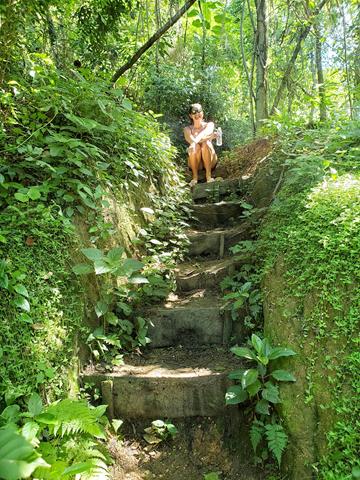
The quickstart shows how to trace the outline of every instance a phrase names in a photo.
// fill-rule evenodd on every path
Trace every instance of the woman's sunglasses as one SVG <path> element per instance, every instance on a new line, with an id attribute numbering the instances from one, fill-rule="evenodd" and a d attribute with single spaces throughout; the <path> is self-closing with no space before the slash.
<path id="1" fill-rule="evenodd" d="M 192 109 L 191 114 L 202 113 L 202 110 L 193 110 Z"/>

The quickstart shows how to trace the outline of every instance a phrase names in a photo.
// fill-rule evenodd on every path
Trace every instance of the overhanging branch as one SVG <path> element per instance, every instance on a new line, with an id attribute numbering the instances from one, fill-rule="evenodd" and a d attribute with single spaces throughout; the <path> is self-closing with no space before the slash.
<path id="1" fill-rule="evenodd" d="M 116 83 L 117 80 L 128 70 L 133 66 L 136 62 L 156 41 L 160 39 L 162 35 L 184 15 L 184 13 L 198 0 L 187 0 L 181 9 L 172 17 L 151 37 L 148 40 L 129 60 L 116 71 L 112 78 L 112 83 Z"/>

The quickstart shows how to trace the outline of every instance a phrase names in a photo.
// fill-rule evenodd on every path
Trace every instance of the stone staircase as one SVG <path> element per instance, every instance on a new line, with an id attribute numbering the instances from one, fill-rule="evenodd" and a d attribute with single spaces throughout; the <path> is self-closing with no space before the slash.
<path id="1" fill-rule="evenodd" d="M 253 234 L 253 226 L 243 218 L 240 198 L 242 185 L 240 180 L 232 179 L 197 185 L 193 190 L 193 222 L 188 234 L 190 242 L 188 262 L 179 265 L 176 271 L 177 291 L 169 297 L 163 305 L 149 308 L 145 315 L 151 322 L 148 335 L 152 341 L 143 355 L 132 355 L 126 360 L 127 364 L 116 368 L 111 372 L 98 372 L 88 368 L 82 376 L 84 382 L 93 383 L 101 389 L 103 401 L 109 405 L 109 416 L 138 422 L 143 420 L 204 418 L 221 419 L 230 414 L 238 418 L 238 407 L 226 407 L 224 397 L 229 384 L 228 373 L 239 366 L 239 360 L 229 353 L 230 338 L 242 335 L 241 325 L 235 330 L 228 310 L 223 307 L 220 283 L 227 275 L 231 275 L 239 265 L 251 262 L 251 258 L 245 256 L 234 259 L 229 253 L 229 248 L 242 240 L 249 239 Z M 229 476 L 224 478 L 254 479 L 259 478 L 247 472 L 246 476 Z M 233 425 L 233 430 L 238 431 L 240 425 Z M 237 338 L 239 343 L 245 338 Z M 247 446 L 242 452 L 249 451 Z"/>

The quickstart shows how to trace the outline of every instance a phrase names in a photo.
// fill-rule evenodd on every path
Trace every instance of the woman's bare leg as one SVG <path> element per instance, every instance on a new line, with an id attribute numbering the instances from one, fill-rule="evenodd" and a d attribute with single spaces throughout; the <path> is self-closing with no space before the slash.
<path id="1" fill-rule="evenodd" d="M 217 161 L 217 157 L 214 149 L 212 145 L 212 144 L 205 142 L 201 144 L 201 155 L 205 170 L 206 174 L 206 181 L 208 182 L 212 181 L 211 172 L 212 170 L 215 166 Z"/>
<path id="2" fill-rule="evenodd" d="M 188 164 L 192 171 L 193 178 L 192 181 L 193 184 L 197 183 L 198 179 L 198 172 L 201 160 L 201 148 L 199 144 L 196 144 L 195 148 L 194 150 L 190 150 L 189 155 Z"/>

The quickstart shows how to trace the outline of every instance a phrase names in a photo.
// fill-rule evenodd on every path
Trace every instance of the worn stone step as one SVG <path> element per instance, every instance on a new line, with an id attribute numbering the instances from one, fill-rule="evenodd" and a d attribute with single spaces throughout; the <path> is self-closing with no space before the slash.
<path id="1" fill-rule="evenodd" d="M 233 194 L 238 195 L 244 192 L 245 185 L 245 181 L 238 178 L 232 179 L 227 179 L 217 178 L 215 182 L 207 183 L 199 183 L 193 187 L 191 192 L 194 202 L 201 201 L 208 199 L 209 203 L 215 201 L 219 201 L 219 197 Z"/>
<path id="2" fill-rule="evenodd" d="M 243 212 L 243 209 L 241 205 L 241 201 L 238 200 L 234 201 L 230 201 L 226 202 L 224 201 L 213 203 L 198 204 L 192 205 L 191 209 L 193 214 L 192 225 L 200 229 L 210 229 L 215 227 L 228 226 L 234 225 L 240 219 Z"/>
<path id="3" fill-rule="evenodd" d="M 226 229 L 217 229 L 206 231 L 191 230 L 186 233 L 190 243 L 188 252 L 189 256 L 210 255 L 217 256 L 221 258 L 230 250 L 228 249 L 241 241 L 251 239 L 254 233 L 254 225 L 250 222 L 244 221 L 238 226 Z"/>
<path id="4" fill-rule="evenodd" d="M 168 301 L 160 307 L 153 308 L 146 311 L 145 315 L 149 322 L 148 337 L 151 339 L 150 348 L 164 347 L 180 345 L 186 346 L 218 344 L 227 344 L 230 339 L 232 328 L 232 322 L 229 310 L 224 308 L 221 299 L 211 296 L 197 296 L 198 291 L 192 296 L 179 298 L 175 295 L 172 301 Z"/>
<path id="5" fill-rule="evenodd" d="M 153 419 L 164 418 L 179 418 L 199 416 L 214 416 L 221 415 L 226 408 L 224 398 L 226 390 L 231 383 L 227 376 L 229 372 L 239 367 L 240 361 L 225 349 L 218 347 L 193 349 L 179 348 L 152 350 L 142 356 L 133 356 L 126 360 L 128 364 L 116 368 L 110 373 L 97 371 L 92 367 L 88 367 L 81 375 L 83 382 L 92 383 L 103 391 L 103 400 L 109 405 L 108 409 L 111 415 L 117 418 L 149 418 Z"/>
<path id="6" fill-rule="evenodd" d="M 241 255 L 220 260 L 212 260 L 180 264 L 175 270 L 176 278 L 177 290 L 181 292 L 187 292 L 203 288 L 216 290 L 220 290 L 220 283 L 226 276 L 231 275 L 235 272 L 236 268 L 247 263 L 252 263 L 253 260 L 251 256 L 247 254 L 248 255 Z"/>

